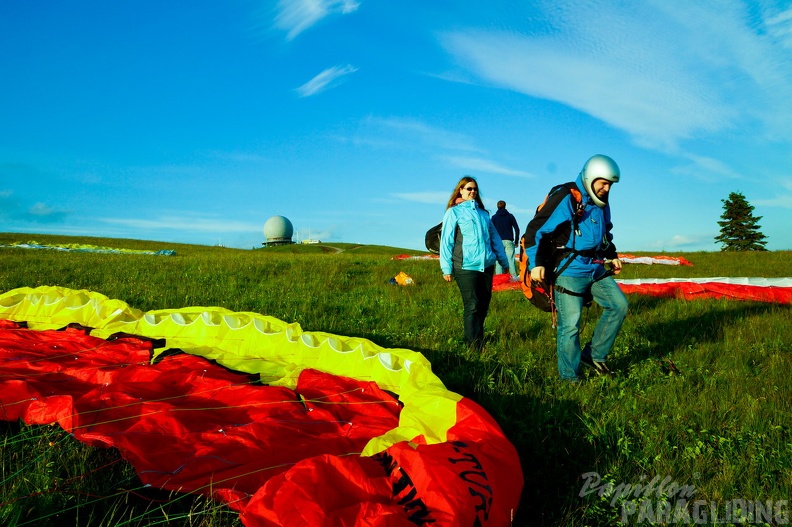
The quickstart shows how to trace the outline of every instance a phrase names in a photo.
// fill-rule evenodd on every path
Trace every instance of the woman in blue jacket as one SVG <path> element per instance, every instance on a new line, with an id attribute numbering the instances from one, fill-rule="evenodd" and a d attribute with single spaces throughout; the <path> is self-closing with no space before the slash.
<path id="1" fill-rule="evenodd" d="M 484 342 L 484 324 L 491 298 L 495 262 L 498 261 L 504 268 L 508 268 L 508 260 L 501 240 L 482 201 L 476 180 L 468 175 L 459 181 L 450 197 L 443 220 L 440 243 L 440 265 L 445 281 L 450 282 L 455 278 L 461 294 L 464 308 L 463 322 L 466 343 L 475 351 L 482 351 Z"/>

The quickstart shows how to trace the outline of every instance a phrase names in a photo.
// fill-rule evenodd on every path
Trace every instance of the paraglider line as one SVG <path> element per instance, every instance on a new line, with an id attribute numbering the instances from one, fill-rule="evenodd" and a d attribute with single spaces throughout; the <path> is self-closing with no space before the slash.
<path id="1" fill-rule="evenodd" d="M 215 485 L 237 480 L 259 473 L 279 469 L 296 465 L 300 461 L 294 461 L 255 469 L 250 471 L 217 480 L 211 479 L 207 484 L 197 487 L 191 492 L 195 494 L 202 493 L 207 489 Z M 141 471 L 140 474 L 146 473 L 165 474 L 174 476 L 184 469 L 190 463 L 185 463 L 173 472 L 163 471 Z M 337 457 L 361 456 L 363 452 L 348 452 L 332 454 Z M 190 460 L 190 462 L 202 459 L 195 457 Z M 234 466 L 240 466 L 238 463 Z M 160 489 L 164 490 L 164 486 Z"/>
<path id="2" fill-rule="evenodd" d="M 87 506 L 115 497 L 131 493 L 128 489 L 105 496 L 96 496 L 84 493 L 79 493 L 84 495 L 97 498 L 96 499 L 76 504 L 70 507 L 62 508 L 45 515 L 19 523 L 14 524 L 18 527 L 31 524 L 36 524 L 43 520 L 57 515 L 61 513 Z M 59 493 L 64 492 L 61 490 L 55 491 L 34 493 L 26 497 L 34 497 L 40 494 Z M 146 487 L 140 487 L 141 489 Z"/>
<path id="3" fill-rule="evenodd" d="M 194 456 L 178 467 L 173 471 L 144 470 L 140 470 L 139 474 L 151 473 L 160 474 L 176 475 L 178 474 L 194 461 L 209 459 L 216 459 L 229 466 L 241 466 L 242 464 L 229 461 L 222 458 L 218 456 Z"/>
<path id="4" fill-rule="evenodd" d="M 8 481 L 15 477 L 28 468 L 30 465 L 34 464 L 45 456 L 46 452 L 43 452 L 35 458 L 32 462 L 24 466 L 18 471 L 10 475 L 1 482 L 0 483 L 1 486 L 5 486 Z M 38 439 L 35 437 L 27 438 L 22 440 L 9 443 L 4 441 L 3 445 L 22 443 L 29 440 Z M 65 441 L 67 436 L 65 435 L 58 439 L 58 443 Z M 7 504 L 6 503 L 2 503 L 0 506 L 1 507 Z"/>
<path id="5" fill-rule="evenodd" d="M 45 491 L 35 492 L 28 495 L 17 498 L 8 502 L 0 503 L 0 508 L 19 500 L 34 497 L 40 495 L 49 494 L 57 492 L 65 492 L 64 487 L 82 479 L 94 473 L 109 467 L 124 460 L 121 457 L 115 460 L 80 475 L 76 476 L 60 481 L 56 479 L 54 480 L 55 488 Z M 80 494 L 96 497 L 103 497 L 84 493 Z M 62 437 L 59 441 L 63 441 Z"/>
<path id="6" fill-rule="evenodd" d="M 74 425 L 65 430 L 69 432 L 120 422 L 166 413 L 198 411 L 217 411 L 279 405 L 300 404 L 306 407 L 308 403 L 330 406 L 335 405 L 341 406 L 348 405 L 394 404 L 399 405 L 398 401 L 391 400 L 350 402 L 346 401 L 328 401 L 323 399 L 340 396 L 358 391 L 360 389 L 353 389 L 323 396 L 318 398 L 306 399 L 295 392 L 297 399 L 274 401 L 265 401 L 239 405 L 206 406 L 198 408 L 166 408 L 105 420 L 95 420 L 90 423 Z M 144 400 L 126 404 L 75 412 L 60 419 L 61 422 L 98 413 L 154 403 L 170 401 L 194 396 L 199 394 L 219 391 L 227 388 L 246 385 L 251 383 L 239 383 L 223 387 L 152 400 Z M 306 424 L 323 424 L 332 423 L 350 425 L 354 423 L 344 420 L 303 421 L 297 420 L 277 419 L 275 415 L 258 422 L 276 421 L 281 422 L 294 422 Z M 258 421 L 251 421 L 250 423 L 236 424 L 231 426 L 246 426 Z M 10 404 L 19 404 L 36 399 L 31 398 Z M 206 431 L 195 431 L 200 434 Z"/>
<path id="7" fill-rule="evenodd" d="M 238 475 L 218 480 L 211 480 L 205 485 L 196 488 L 188 494 L 182 494 L 173 502 L 188 498 L 190 495 L 203 495 L 211 498 L 211 487 L 258 473 L 291 466 L 295 466 L 296 462 L 286 463 L 264 467 Z M 130 519 L 125 522 L 116 524 L 116 527 L 122 527 L 126 525 L 135 524 L 139 520 L 145 517 L 147 513 Z M 362 452 L 350 452 L 335 454 L 337 457 L 360 456 Z M 235 502 L 227 501 L 225 505 L 230 505 Z M 224 508 L 224 505 L 220 505 L 216 509 Z M 158 523 L 167 522 L 167 519 Z M 149 525 L 154 525 L 154 523 L 149 523 Z M 237 502 L 243 500 L 240 498 Z M 164 490 L 163 486 L 160 490 Z M 248 493 L 246 497 L 250 497 Z"/>
<path id="8" fill-rule="evenodd" d="M 9 357 L 3 362 L 13 362 L 25 360 L 29 363 L 36 363 L 42 361 L 55 361 L 66 358 L 75 358 L 79 355 L 102 350 L 109 341 L 101 339 L 103 343 L 96 346 L 67 351 L 57 354 L 48 354 L 47 352 L 52 350 L 52 348 L 42 343 L 28 343 L 28 349 L 24 350 L 29 354 L 40 355 L 34 358 L 14 357 Z M 104 364 L 102 367 L 113 367 L 117 366 L 124 367 L 130 365 L 146 365 L 149 361 L 142 361 L 138 362 Z M 19 332 L 23 335 L 25 331 L 32 331 L 28 328 L 16 327 L 18 328 L 4 328 L 4 331 L 13 332 Z M 134 337 L 137 341 L 146 342 L 143 338 Z M 130 351 L 129 355 L 135 355 L 136 353 Z M 35 348 L 45 348 L 44 350 Z M 99 337 L 93 337 L 95 340 Z"/>

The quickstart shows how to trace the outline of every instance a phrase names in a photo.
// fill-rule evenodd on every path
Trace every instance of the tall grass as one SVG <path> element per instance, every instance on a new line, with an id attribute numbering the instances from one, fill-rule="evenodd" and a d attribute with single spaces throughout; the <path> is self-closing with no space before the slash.
<path id="1" fill-rule="evenodd" d="M 599 479 L 598 491 L 608 482 L 619 489 L 663 478 L 694 492 L 691 499 L 716 502 L 786 500 L 792 496 L 792 394 L 790 306 L 728 300 L 679 300 L 630 295 L 630 312 L 608 362 L 618 373 L 612 378 L 592 377 L 575 386 L 557 380 L 554 331 L 547 315 L 531 307 L 517 290 L 495 293 L 486 327 L 488 343 L 483 355 L 471 354 L 463 343 L 461 323 L 461 304 L 456 286 L 442 281 L 437 261 L 389 259 L 403 249 L 335 244 L 340 253 L 327 246 L 289 246 L 249 251 L 126 240 L 82 239 L 36 236 L 39 243 L 82 243 L 140 249 L 176 249 L 176 256 L 95 254 L 0 248 L 0 292 L 23 286 L 55 285 L 96 291 L 143 310 L 216 305 L 235 311 L 261 313 L 299 324 L 306 330 L 367 338 L 382 346 L 414 349 L 423 353 L 448 388 L 480 403 L 498 421 L 519 452 L 526 485 L 515 525 L 611 525 L 619 522 L 626 497 L 583 492 L 585 483 Z M 153 495 L 141 488 L 126 463 L 114 463 L 114 453 L 81 446 L 57 429 L 10 424 L 4 425 L 0 524 L 45 525 L 56 515 L 63 525 L 237 525 L 232 512 L 200 498 Z M 735 276 L 792 277 L 791 252 L 721 253 L 682 253 L 694 267 L 627 265 L 620 278 Z M 412 287 L 389 286 L 388 279 L 401 271 L 408 273 L 418 284 Z M 590 335 L 600 311 L 595 305 L 585 313 L 583 338 Z M 30 235 L 0 234 L 0 244 L 30 240 Z"/>

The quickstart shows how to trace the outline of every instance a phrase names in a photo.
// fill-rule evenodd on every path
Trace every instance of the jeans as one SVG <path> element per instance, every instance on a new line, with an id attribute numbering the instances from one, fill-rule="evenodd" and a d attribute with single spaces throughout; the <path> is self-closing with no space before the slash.
<path id="1" fill-rule="evenodd" d="M 553 292 L 557 313 L 557 344 L 558 370 L 561 378 L 570 380 L 578 378 L 581 354 L 585 353 L 597 362 L 604 362 L 613 345 L 628 310 L 628 300 L 611 276 L 595 282 L 592 277 L 579 277 L 559 276 L 556 280 L 556 285 L 575 292 L 585 292 L 590 286 L 593 299 L 603 307 L 603 312 L 594 330 L 591 341 L 586 347 L 585 351 L 581 350 L 579 334 L 584 298 L 557 291 Z"/>
<path id="2" fill-rule="evenodd" d="M 515 262 L 515 244 L 510 240 L 503 240 L 502 242 L 507 258 L 509 262 L 509 272 L 512 277 L 517 276 L 517 272 Z M 495 274 L 501 274 L 505 271 L 500 264 L 496 262 L 495 267 Z"/>
<path id="3" fill-rule="evenodd" d="M 489 307 L 492 294 L 492 288 L 494 269 L 491 265 L 483 272 L 468 270 L 454 269 L 454 275 L 461 294 L 463 305 L 463 322 L 465 339 L 468 346 L 479 351 L 483 348 L 484 340 L 484 323 Z"/>

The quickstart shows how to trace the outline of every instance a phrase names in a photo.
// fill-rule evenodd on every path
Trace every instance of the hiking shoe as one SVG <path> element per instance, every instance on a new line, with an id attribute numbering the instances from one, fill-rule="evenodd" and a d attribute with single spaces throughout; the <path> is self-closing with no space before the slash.
<path id="1" fill-rule="evenodd" d="M 593 370 L 596 375 L 611 375 L 612 371 L 608 368 L 605 362 L 595 361 L 589 356 L 581 356 L 581 363 Z"/>

